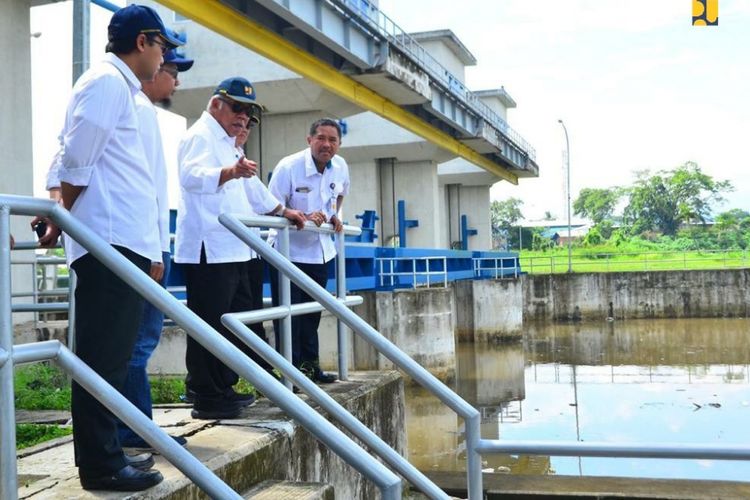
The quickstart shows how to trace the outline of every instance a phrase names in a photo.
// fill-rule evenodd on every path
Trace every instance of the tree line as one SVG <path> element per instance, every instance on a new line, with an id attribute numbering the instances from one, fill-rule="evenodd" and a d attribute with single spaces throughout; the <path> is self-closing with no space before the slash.
<path id="1" fill-rule="evenodd" d="M 735 189 L 729 180 L 717 180 L 703 172 L 696 162 L 689 162 L 670 170 L 661 170 L 654 173 L 647 170 L 637 172 L 632 185 L 582 189 L 572 206 L 575 215 L 589 219 L 593 225 L 588 232 L 576 245 L 585 246 L 603 245 L 684 250 L 744 249 L 750 246 L 750 213 L 742 209 L 734 208 L 715 214 L 715 208 L 725 201 L 724 196 Z M 517 197 L 491 203 L 491 221 L 494 245 L 499 248 L 517 249 L 521 248 L 538 250 L 552 247 L 555 243 L 543 234 L 543 228 L 521 228 L 517 223 L 523 219 L 522 202 Z M 554 219 L 548 211 L 548 219 Z"/>

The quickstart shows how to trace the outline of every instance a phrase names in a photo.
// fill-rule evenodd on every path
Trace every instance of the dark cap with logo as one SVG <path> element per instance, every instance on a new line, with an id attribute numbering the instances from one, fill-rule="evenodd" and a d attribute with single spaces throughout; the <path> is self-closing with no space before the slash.
<path id="1" fill-rule="evenodd" d="M 170 48 L 181 46 L 183 42 L 172 36 L 171 32 L 166 29 L 161 19 L 154 9 L 144 5 L 131 4 L 115 12 L 112 17 L 108 27 L 108 38 L 110 41 L 115 40 L 133 40 L 140 34 L 152 34 L 159 35 L 166 41 Z"/>
<path id="2" fill-rule="evenodd" d="M 236 101 L 244 103 L 255 103 L 255 92 L 251 83 L 243 77 L 232 77 L 221 82 L 215 89 L 214 94 L 224 96 Z"/>
<path id="3" fill-rule="evenodd" d="M 168 63 L 175 64 L 179 72 L 183 72 L 189 70 L 193 66 L 194 62 L 192 59 L 188 59 L 183 55 L 177 53 L 175 49 L 170 49 L 164 54 L 163 59 L 163 63 L 166 64 Z"/>

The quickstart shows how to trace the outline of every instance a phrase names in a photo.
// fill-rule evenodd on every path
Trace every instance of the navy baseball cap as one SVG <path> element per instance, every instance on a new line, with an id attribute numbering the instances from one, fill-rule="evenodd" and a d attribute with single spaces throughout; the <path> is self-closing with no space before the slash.
<path id="1" fill-rule="evenodd" d="M 175 64 L 179 72 L 184 72 L 188 70 L 193 66 L 194 62 L 192 59 L 188 59 L 183 55 L 177 53 L 175 49 L 170 49 L 164 54 L 163 59 L 164 64 L 170 63 Z"/>
<path id="2" fill-rule="evenodd" d="M 255 92 L 251 83 L 243 77 L 233 77 L 222 81 L 216 88 L 213 95 L 220 95 L 225 96 L 233 100 L 238 102 L 255 104 Z"/>
<path id="3" fill-rule="evenodd" d="M 170 48 L 174 48 L 183 45 L 182 41 L 174 37 L 170 31 L 166 29 L 161 19 L 154 9 L 144 5 L 131 4 L 115 12 L 112 17 L 108 27 L 108 38 L 110 41 L 115 40 L 131 40 L 136 38 L 140 34 L 158 34 L 165 40 Z"/>

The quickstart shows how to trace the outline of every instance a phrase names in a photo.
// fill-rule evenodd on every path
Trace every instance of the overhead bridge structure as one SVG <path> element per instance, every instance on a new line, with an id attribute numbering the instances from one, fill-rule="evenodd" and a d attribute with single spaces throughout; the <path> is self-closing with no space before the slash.
<path id="1" fill-rule="evenodd" d="M 158 0 L 161 4 L 307 79 L 364 111 L 371 111 L 447 151 L 451 155 L 462 158 L 511 183 L 517 183 L 519 177 L 538 177 L 535 151 L 524 139 L 421 46 L 376 7 L 366 0 Z"/>

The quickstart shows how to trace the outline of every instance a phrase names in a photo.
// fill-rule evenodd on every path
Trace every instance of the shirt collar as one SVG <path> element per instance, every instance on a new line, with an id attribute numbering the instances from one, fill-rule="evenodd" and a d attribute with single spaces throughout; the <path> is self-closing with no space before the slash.
<path id="1" fill-rule="evenodd" d="M 131 91 L 131 95 L 135 96 L 141 89 L 141 82 L 125 62 L 113 53 L 106 53 L 103 60 L 115 66 L 121 73 L 124 77 Z"/>
<path id="2" fill-rule="evenodd" d="M 209 112 L 204 110 L 202 113 L 201 119 L 203 119 L 209 129 L 216 138 L 216 139 L 231 142 L 233 146 L 236 142 L 234 137 L 228 135 L 224 128 L 221 125 Z"/>
<path id="3" fill-rule="evenodd" d="M 312 157 L 311 148 L 308 148 L 305 153 L 305 173 L 307 177 L 317 174 L 322 174 L 318 172 L 316 164 Z M 330 161 L 327 163 L 323 173 L 325 173 L 325 170 L 328 170 L 332 168 L 332 160 L 328 160 Z"/>

